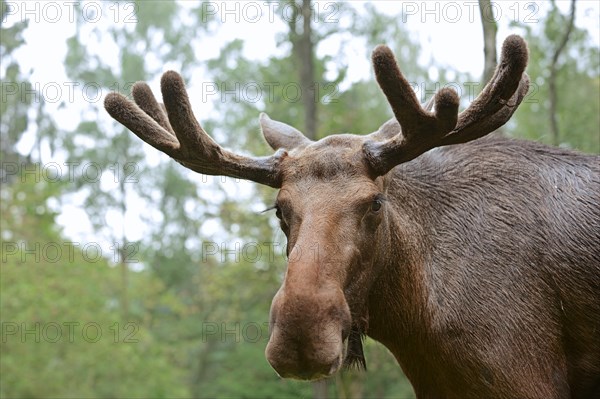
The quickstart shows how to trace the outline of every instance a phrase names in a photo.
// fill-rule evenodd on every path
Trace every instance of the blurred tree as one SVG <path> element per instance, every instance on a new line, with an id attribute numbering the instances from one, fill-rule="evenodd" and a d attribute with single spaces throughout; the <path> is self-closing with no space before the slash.
<path id="1" fill-rule="evenodd" d="M 41 148 L 43 142 L 47 143 L 52 152 L 54 148 L 54 138 L 58 132 L 53 120 L 45 109 L 45 103 L 43 97 L 36 87 L 29 81 L 32 71 L 23 72 L 14 52 L 26 44 L 23 35 L 29 24 L 28 20 L 17 21 L 10 23 L 8 17 L 11 7 L 16 7 L 3 0 L 0 3 L 0 56 L 2 60 L 0 67 L 0 99 L 0 181 L 6 188 L 0 195 L 2 201 L 8 200 L 9 196 L 16 195 L 20 188 L 20 184 L 10 185 L 15 182 L 19 183 L 24 180 L 23 176 L 28 175 L 30 179 L 40 178 L 41 172 L 42 152 Z M 17 150 L 17 145 L 27 131 L 32 133 L 34 143 L 29 153 L 22 153 Z M 10 233 L 2 228 L 2 237 Z"/>
<path id="2" fill-rule="evenodd" d="M 575 0 L 571 0 L 570 14 L 567 18 L 566 25 L 564 32 L 560 38 L 554 51 L 552 57 L 548 79 L 549 83 L 549 105 L 550 125 L 552 133 L 552 144 L 556 146 L 560 145 L 560 136 L 556 112 L 557 114 L 557 91 L 556 82 L 558 70 L 557 69 L 559 58 L 565 47 L 569 39 L 569 37 L 573 29 L 575 20 L 576 4 Z"/>
<path id="3" fill-rule="evenodd" d="M 104 90 L 116 90 L 128 93 L 133 83 L 138 80 L 148 80 L 162 70 L 162 64 L 154 65 L 147 61 L 153 57 L 179 63 L 181 72 L 186 75 L 195 58 L 192 49 L 192 40 L 209 25 L 200 25 L 200 30 L 188 24 L 172 24 L 184 12 L 176 2 L 140 2 L 135 3 L 135 24 L 113 24 L 107 26 L 100 23 L 89 24 L 85 13 L 77 11 L 76 34 L 68 40 L 68 51 L 65 61 L 68 76 L 77 80 L 96 85 Z M 69 153 L 69 161 L 84 167 L 93 165 L 100 171 L 112 171 L 112 182 L 105 178 L 90 181 L 85 173 L 76 173 L 80 178 L 74 189 L 86 194 L 84 205 L 90 219 L 97 232 L 103 231 L 119 249 L 119 264 L 122 275 L 121 307 L 125 318 L 130 312 L 128 293 L 128 271 L 127 258 L 131 253 L 132 243 L 127 242 L 127 228 L 125 221 L 130 217 L 129 198 L 135 197 L 143 188 L 139 183 L 140 175 L 149 172 L 144 162 L 145 156 L 141 143 L 129 131 L 114 122 L 109 129 L 99 125 L 99 113 L 104 113 L 103 108 L 94 102 L 82 110 L 82 121 L 74 131 L 68 133 L 65 145 Z M 103 42 L 111 41 L 120 50 L 115 58 L 108 58 L 86 43 L 94 39 Z M 102 21 L 113 17 L 114 13 L 109 11 L 119 4 L 103 3 Z M 107 219 L 111 212 L 116 213 L 122 224 L 120 229 L 107 225 Z M 161 46 L 154 46 L 156 37 L 161 37 Z M 156 190 L 159 195 L 165 191 Z"/>
<path id="4" fill-rule="evenodd" d="M 30 169 L 36 173 L 25 174 L 9 184 L 3 182 L 1 207 L 2 221 L 2 258 L 0 272 L 0 321 L 2 340 L 0 347 L 0 398 L 60 397 L 65 398 L 96 397 L 186 397 L 185 387 L 181 384 L 186 370 L 172 367 L 165 345 L 155 341 L 144 317 L 132 322 L 122 318 L 118 308 L 118 269 L 109 266 L 107 258 L 115 257 L 116 253 L 96 242 L 80 242 L 64 237 L 56 222 L 57 212 L 49 205 L 65 190 L 66 181 L 49 181 L 40 170 Z M 134 273 L 132 283 L 137 298 L 155 297 L 161 286 L 160 281 L 147 273 Z"/>
<path id="5" fill-rule="evenodd" d="M 53 238 L 45 242 L 35 241 L 18 244 L 16 249 L 3 243 L 0 313 L 0 323 L 2 327 L 2 343 L 0 351 L 0 367 L 2 374 L 0 398 L 47 398 L 118 397 L 161 398 L 182 397 L 186 395 L 185 387 L 180 383 L 186 370 L 173 368 L 168 359 L 167 349 L 154 340 L 146 323 L 125 321 L 120 317 L 116 301 L 118 293 L 115 288 L 119 278 L 117 269 L 109 267 L 106 260 L 96 252 L 54 234 Z M 138 273 L 134 278 L 140 296 L 150 295 L 159 282 L 146 273 Z"/>
<path id="6" fill-rule="evenodd" d="M 482 22 L 484 45 L 484 59 L 485 57 L 484 69 L 482 77 L 482 86 L 489 82 L 495 70 L 497 64 L 496 45 L 497 23 L 493 11 L 490 0 L 479 0 L 479 9 Z"/>
<path id="7" fill-rule="evenodd" d="M 593 153 L 600 153 L 600 72 L 600 49 L 592 42 L 588 31 L 574 24 L 567 40 L 562 46 L 572 13 L 565 15 L 561 12 L 556 2 L 551 1 L 547 15 L 542 15 L 538 24 L 512 22 L 512 28 L 521 28 L 529 46 L 530 56 L 527 72 L 531 78 L 531 89 L 508 126 L 513 135 L 552 144 L 556 139 L 552 127 L 553 119 L 560 128 L 560 135 L 556 144 Z M 553 105 L 550 85 L 550 81 L 554 81 L 553 85 L 557 94 Z"/>
<path id="8" fill-rule="evenodd" d="M 0 120 L 0 161 L 2 166 L 1 173 L 2 182 L 6 183 L 9 179 L 15 179 L 14 170 L 4 170 L 12 165 L 18 165 L 22 162 L 31 162 L 31 159 L 22 155 L 16 150 L 16 146 L 23 133 L 27 130 L 29 122 L 27 112 L 36 96 L 32 94 L 36 92 L 28 80 L 28 74 L 24 74 L 13 55 L 15 50 L 22 46 L 24 42 L 22 35 L 28 24 L 28 20 L 15 22 L 12 26 L 7 26 L 7 15 L 10 9 L 5 0 L 1 0 L 0 5 L 0 54 L 2 58 L 2 63 L 0 67 L 1 90 L 0 113 L 3 117 Z M 5 117 L 10 110 L 10 118 Z"/>
<path id="9" fill-rule="evenodd" d="M 293 0 L 289 0 L 289 4 L 293 5 L 292 10 L 292 16 L 288 19 L 289 35 L 289 39 L 292 45 L 292 52 L 296 62 L 299 67 L 299 83 L 303 94 L 302 101 L 304 112 L 304 132 L 307 137 L 314 140 L 316 137 L 317 119 L 318 121 L 315 84 L 316 82 L 315 72 L 314 51 L 314 35 L 312 27 L 313 14 L 313 6 L 310 0 L 303 0 L 299 3 Z"/>

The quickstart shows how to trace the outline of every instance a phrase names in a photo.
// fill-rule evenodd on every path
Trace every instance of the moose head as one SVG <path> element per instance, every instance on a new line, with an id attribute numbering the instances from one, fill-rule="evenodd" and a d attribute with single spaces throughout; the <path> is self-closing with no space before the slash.
<path id="1" fill-rule="evenodd" d="M 418 261 L 424 253 L 411 250 L 419 247 L 414 218 L 400 211 L 396 186 L 399 178 L 391 172 L 396 166 L 409 162 L 436 147 L 469 142 L 486 135 L 504 124 L 513 114 L 528 91 L 529 80 L 524 72 L 528 58 L 526 43 L 519 36 L 508 36 L 503 45 L 501 59 L 492 79 L 467 109 L 459 113 L 459 97 L 453 89 L 442 88 L 424 108 L 400 70 L 390 49 L 382 44 L 373 51 L 372 60 L 376 78 L 393 111 L 394 118 L 369 135 L 338 134 L 312 142 L 295 128 L 261 114 L 260 122 L 265 139 L 275 152 L 272 156 L 256 157 L 239 155 L 222 148 L 208 135 L 195 118 L 181 76 L 172 70 L 162 75 L 161 86 L 164 105 L 159 104 L 146 83 L 136 83 L 132 90 L 134 102 L 117 93 L 110 93 L 105 100 L 105 106 L 110 115 L 152 146 L 168 155 L 185 167 L 202 174 L 241 178 L 279 189 L 275 205 L 281 228 L 287 237 L 288 266 L 283 283 L 273 300 L 270 315 L 271 331 L 265 357 L 281 377 L 313 379 L 329 376 L 345 364 L 365 365 L 361 344 L 363 335 L 368 334 L 380 339 L 393 350 L 387 335 L 378 331 L 386 328 L 384 321 L 370 327 L 370 320 L 398 301 L 386 280 L 391 268 Z"/>

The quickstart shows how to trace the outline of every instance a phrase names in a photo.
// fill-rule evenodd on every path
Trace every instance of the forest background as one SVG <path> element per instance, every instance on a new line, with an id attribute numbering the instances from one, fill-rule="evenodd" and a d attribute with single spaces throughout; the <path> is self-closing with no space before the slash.
<path id="1" fill-rule="evenodd" d="M 600 98 L 599 7 L 596 1 L 502 2 L 313 2 L 306 0 L 271 2 L 178 2 L 156 1 L 96 2 L 1 2 L 0 33 L 1 222 L 0 317 L 1 326 L 0 397 L 5 398 L 212 397 L 279 398 L 289 397 L 410 398 L 415 395 L 394 359 L 382 345 L 369 340 L 365 343 L 369 372 L 347 371 L 319 384 L 279 379 L 264 358 L 269 305 L 285 271 L 285 240 L 272 214 L 260 212 L 272 204 L 276 191 L 247 182 L 196 175 L 146 145 L 107 115 L 102 106 L 104 95 L 115 90 L 127 95 L 134 81 L 147 81 L 158 94 L 160 74 L 169 69 L 180 71 L 186 80 L 196 115 L 217 142 L 240 153 L 269 155 L 258 126 L 259 111 L 292 125 L 314 139 L 341 132 L 364 134 L 374 131 L 392 115 L 369 67 L 370 50 L 382 42 L 394 49 L 402 69 L 424 103 L 436 89 L 449 85 L 457 89 L 464 107 L 481 91 L 495 62 L 495 49 L 509 33 L 522 34 L 529 43 L 531 90 L 502 134 L 600 154 Z"/>

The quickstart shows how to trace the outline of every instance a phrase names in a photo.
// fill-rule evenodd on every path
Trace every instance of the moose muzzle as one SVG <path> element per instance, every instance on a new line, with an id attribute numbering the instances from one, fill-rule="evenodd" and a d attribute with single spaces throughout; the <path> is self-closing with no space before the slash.
<path id="1" fill-rule="evenodd" d="M 266 357 L 270 364 L 281 377 L 308 380 L 324 378 L 336 372 L 343 364 L 345 353 L 345 342 L 351 327 L 351 314 L 341 288 L 334 284 L 320 284 L 310 279 L 311 273 L 304 273 L 300 270 L 293 272 L 290 264 L 285 281 L 272 301 L 270 320 L 270 337 L 266 350 Z"/>

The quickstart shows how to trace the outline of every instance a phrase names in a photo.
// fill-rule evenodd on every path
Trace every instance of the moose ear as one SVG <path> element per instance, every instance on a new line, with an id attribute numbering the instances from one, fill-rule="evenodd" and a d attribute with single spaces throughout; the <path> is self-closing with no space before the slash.
<path id="1" fill-rule="evenodd" d="M 386 122 L 376 131 L 368 135 L 369 138 L 375 141 L 384 141 L 390 139 L 394 137 L 401 132 L 401 127 L 396 118 L 392 118 Z"/>
<path id="2" fill-rule="evenodd" d="M 312 141 L 307 138 L 298 130 L 284 123 L 270 119 L 266 113 L 261 113 L 259 119 L 263 135 L 270 146 L 275 150 L 282 148 L 287 150 L 291 150 L 295 148 L 304 147 L 310 144 Z"/>

